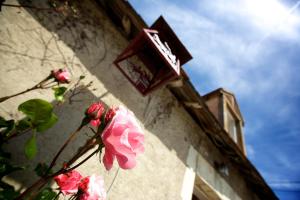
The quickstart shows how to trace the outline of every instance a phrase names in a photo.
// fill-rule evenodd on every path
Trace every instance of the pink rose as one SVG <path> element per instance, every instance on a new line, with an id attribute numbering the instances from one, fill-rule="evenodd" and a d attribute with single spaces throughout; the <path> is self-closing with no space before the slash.
<path id="1" fill-rule="evenodd" d="M 79 187 L 79 199 L 82 200 L 105 200 L 106 196 L 106 192 L 104 188 L 104 183 L 103 179 L 99 176 L 93 175 L 91 176 L 86 177 L 80 182 Z"/>
<path id="2" fill-rule="evenodd" d="M 107 170 L 111 170 L 115 156 L 120 167 L 124 169 L 130 169 L 136 166 L 136 154 L 144 152 L 144 145 L 143 147 L 144 139 L 144 135 L 141 128 L 138 123 L 133 113 L 122 106 L 115 109 L 115 114 L 114 116 L 104 130 L 102 134 L 102 140 L 105 146 L 105 153 L 103 159 L 103 163 Z"/>
<path id="3" fill-rule="evenodd" d="M 70 81 L 70 74 L 68 70 L 66 69 L 57 69 L 59 70 L 54 70 L 53 69 L 52 74 L 57 82 L 62 83 L 69 83 Z"/>
<path id="4" fill-rule="evenodd" d="M 81 174 L 78 172 L 74 170 L 67 173 L 58 175 L 59 176 L 54 177 L 54 179 L 59 187 L 61 192 L 65 195 L 70 194 L 76 194 L 78 191 L 78 187 L 80 182 L 82 178 Z"/>
<path id="5" fill-rule="evenodd" d="M 98 102 L 95 102 L 97 103 L 93 103 L 88 109 L 87 108 L 86 115 L 91 119 L 90 124 L 96 127 L 100 125 L 101 121 L 101 117 L 105 110 L 105 109 L 102 103 Z"/>

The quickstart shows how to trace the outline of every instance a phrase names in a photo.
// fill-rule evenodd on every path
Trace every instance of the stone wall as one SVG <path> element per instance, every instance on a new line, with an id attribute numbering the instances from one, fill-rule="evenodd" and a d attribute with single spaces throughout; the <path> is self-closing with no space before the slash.
<path id="1" fill-rule="evenodd" d="M 6 118 L 20 119 L 22 115 L 17 111 L 17 106 L 22 102 L 31 98 L 41 98 L 53 102 L 55 108 L 55 112 L 59 117 L 59 121 L 55 126 L 44 133 L 38 134 L 38 145 L 39 151 L 37 157 L 31 161 L 26 160 L 23 153 L 24 143 L 31 133 L 12 140 L 5 148 L 13 153 L 13 161 L 17 163 L 24 163 L 29 167 L 23 172 L 14 174 L 6 179 L 15 183 L 16 187 L 26 187 L 37 178 L 31 170 L 39 160 L 48 163 L 70 133 L 77 128 L 83 117 L 84 112 L 88 105 L 95 101 L 102 101 L 109 106 L 122 104 L 134 112 L 145 132 L 145 153 L 139 156 L 137 167 L 131 170 L 118 170 L 117 162 L 111 171 L 107 172 L 97 155 L 78 169 L 84 176 L 94 173 L 104 175 L 106 189 L 110 189 L 108 199 L 122 199 L 126 200 L 153 199 L 181 199 L 184 178 L 187 168 L 193 168 L 199 176 L 203 177 L 213 186 L 231 199 L 253 199 L 251 192 L 247 188 L 245 183 L 236 170 L 230 168 L 230 177 L 222 177 L 213 167 L 215 161 L 222 162 L 227 160 L 208 140 L 206 136 L 168 90 L 164 88 L 156 91 L 145 97 L 141 96 L 122 75 L 112 63 L 119 53 L 127 46 L 128 42 L 120 33 L 107 17 L 105 13 L 94 1 L 84 0 L 77 11 L 78 17 L 74 16 L 74 11 L 57 12 L 50 10 L 42 10 L 4 7 L 0 15 L 0 96 L 6 96 L 29 88 L 47 76 L 52 69 L 67 67 L 71 71 L 73 79 L 70 88 L 74 85 L 80 76 L 84 75 L 83 83 L 87 84 L 93 80 L 92 86 L 83 90 L 80 94 L 67 99 L 63 104 L 58 105 L 54 100 L 53 91 L 49 90 L 38 90 L 12 99 L 0 104 L 0 115 Z M 67 149 L 59 161 L 60 164 L 69 157 L 87 138 L 88 129 L 84 129 L 76 140 Z M 191 145 L 200 158 L 196 168 L 187 164 Z M 44 8 L 49 6 L 46 2 L 34 1 L 33 6 Z M 7 1 L 12 4 L 29 3 L 26 1 Z M 116 178 L 111 188 L 110 186 L 115 176 Z"/>

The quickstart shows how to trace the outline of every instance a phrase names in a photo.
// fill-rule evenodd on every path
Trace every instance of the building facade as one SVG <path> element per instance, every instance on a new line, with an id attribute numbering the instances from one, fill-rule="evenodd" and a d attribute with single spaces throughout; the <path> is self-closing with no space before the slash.
<path id="1" fill-rule="evenodd" d="M 17 105 L 30 98 L 41 98 L 53 102 L 59 120 L 55 126 L 44 133 L 38 135 L 38 156 L 29 162 L 23 155 L 23 146 L 29 134 L 16 138 L 6 145 L 6 149 L 13 153 L 12 157 L 15 163 L 25 163 L 28 167 L 26 173 L 18 171 L 5 179 L 19 188 L 25 187 L 38 178 L 31 172 L 38 161 L 49 162 L 62 143 L 81 121 L 88 105 L 95 101 L 102 101 L 108 106 L 123 105 L 133 111 L 143 128 L 145 135 L 145 153 L 138 156 L 137 166 L 131 170 L 118 169 L 117 162 L 111 171 L 107 172 L 99 161 L 98 155 L 77 169 L 85 175 L 100 174 L 104 177 L 109 199 L 139 200 L 176 199 L 190 200 L 230 199 L 234 200 L 245 199 L 278 199 L 246 156 L 246 150 L 242 128 L 244 121 L 236 100 L 233 94 L 223 89 L 219 89 L 203 96 L 197 92 L 182 69 L 179 77 L 162 85 L 144 97 L 128 80 L 113 63 L 116 59 L 139 33 L 143 28 L 149 28 L 127 1 L 120 0 L 110 1 L 100 1 L 86 0 L 67 5 L 56 2 L 56 9 L 49 5 L 49 1 L 8 1 L 15 5 L 29 5 L 37 8 L 2 7 L 0 14 L 0 85 L 1 97 L 27 89 L 48 75 L 51 70 L 66 67 L 71 71 L 74 85 L 80 76 L 84 75 L 82 90 L 77 94 L 69 92 L 64 103 L 57 105 L 51 90 L 39 90 L 16 97 L 0 104 L 0 115 L 6 118 L 20 119 L 22 115 L 17 111 Z M 82 130 L 82 134 L 66 150 L 59 162 L 66 160 L 87 138 L 86 130 Z"/>

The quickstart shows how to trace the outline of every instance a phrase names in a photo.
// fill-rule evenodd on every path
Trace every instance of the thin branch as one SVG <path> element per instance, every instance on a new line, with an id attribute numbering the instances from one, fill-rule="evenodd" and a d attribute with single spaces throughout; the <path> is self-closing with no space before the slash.
<path id="1" fill-rule="evenodd" d="M 67 146 L 76 136 L 78 133 L 83 127 L 83 125 L 80 125 L 75 132 L 73 132 L 65 142 L 58 152 L 53 159 L 47 171 L 50 171 L 54 166 L 55 165 L 58 158 L 62 152 Z"/>
<path id="2" fill-rule="evenodd" d="M 112 181 L 107 191 L 107 195 L 108 194 L 114 183 L 118 175 L 120 167 L 119 166 Z"/>
<path id="3" fill-rule="evenodd" d="M 58 44 L 58 42 L 55 37 L 53 33 L 52 32 L 52 36 L 55 38 L 54 41 L 58 51 L 63 59 L 65 64 L 67 65 L 68 62 L 67 61 L 65 57 Z"/>
<path id="4" fill-rule="evenodd" d="M 83 79 L 79 79 L 74 86 L 72 90 L 70 90 L 71 92 L 72 93 L 68 96 L 69 104 L 71 104 L 76 101 L 80 101 L 78 100 L 74 100 L 73 98 L 81 93 L 83 93 L 85 89 L 89 88 L 93 83 L 93 81 L 91 81 L 86 85 L 80 85 L 80 81 Z"/>
<path id="5" fill-rule="evenodd" d="M 44 43 L 45 48 L 44 49 L 43 58 L 41 62 L 41 66 L 43 66 L 45 61 L 45 57 L 46 58 L 49 47 L 50 42 L 51 42 L 54 37 L 53 33 L 51 37 L 46 43 L 42 36 L 41 34 L 41 38 L 43 45 Z"/>
<path id="6" fill-rule="evenodd" d="M 23 192 L 20 196 L 15 199 L 17 200 L 23 200 L 28 195 L 32 192 L 37 190 L 37 189 L 42 187 L 50 180 L 54 177 L 60 174 L 68 172 L 71 169 L 75 169 L 75 166 L 77 167 L 84 163 L 85 162 L 80 162 L 80 163 L 71 168 L 69 169 L 65 169 L 65 167 L 63 167 L 55 173 L 51 175 L 44 177 L 43 177 L 38 180 L 32 185 Z M 99 140 L 96 140 L 97 137 L 99 137 L 99 135 L 94 135 L 94 137 L 88 140 L 87 141 L 83 147 L 79 148 L 78 152 L 67 162 L 68 164 L 66 165 L 71 165 L 85 153 L 96 145 Z M 86 161 L 93 156 L 91 155 L 88 156 L 88 157 L 83 160 Z M 93 152 L 92 154 L 94 155 L 95 153 Z M 79 126 L 78 130 L 80 128 Z M 99 149 L 96 150 L 99 151 Z M 71 136 L 73 135 L 72 133 Z"/>
<path id="7" fill-rule="evenodd" d="M 44 61 L 54 62 L 59 63 L 65 63 L 65 61 L 50 59 L 37 57 L 38 56 L 29 55 L 26 53 L 24 53 L 12 51 L 1 49 L 0 50 L 1 51 L 5 53 L 10 53 L 12 54 L 21 56 L 26 57 L 31 59 L 40 60 L 42 61 L 44 59 Z"/>
<path id="8" fill-rule="evenodd" d="M 98 149 L 93 152 L 83 160 L 74 166 L 66 170 L 66 172 L 67 172 L 71 171 L 75 169 L 81 165 L 88 160 L 100 150 Z"/>
<path id="9" fill-rule="evenodd" d="M 57 200 L 59 198 L 60 194 L 62 194 L 61 190 L 54 198 L 54 200 Z"/>
<path id="10" fill-rule="evenodd" d="M 33 129 L 29 128 L 25 130 L 20 132 L 21 131 L 16 131 L 14 132 L 4 139 L 4 143 L 5 142 L 11 139 L 22 135 L 32 130 Z"/>
<path id="11" fill-rule="evenodd" d="M 3 97 L 0 98 L 0 103 L 5 101 L 13 97 L 15 97 L 23 94 L 33 90 L 39 89 L 43 89 L 43 83 L 50 79 L 52 77 L 50 76 L 47 77 L 37 84 L 32 87 L 28 89 L 15 94 Z"/>

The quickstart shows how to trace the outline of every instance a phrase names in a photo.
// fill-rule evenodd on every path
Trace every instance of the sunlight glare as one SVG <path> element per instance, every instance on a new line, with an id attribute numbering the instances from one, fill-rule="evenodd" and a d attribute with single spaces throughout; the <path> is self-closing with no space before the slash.
<path id="1" fill-rule="evenodd" d="M 251 17 L 254 24 L 263 30 L 270 31 L 274 31 L 274 29 L 281 29 L 276 31 L 284 32 L 286 34 L 293 34 L 296 27 L 300 24 L 300 20 L 299 16 L 294 11 L 287 7 L 277 0 L 246 0 L 246 9 L 248 13 Z"/>

